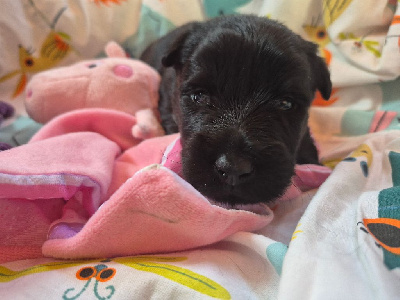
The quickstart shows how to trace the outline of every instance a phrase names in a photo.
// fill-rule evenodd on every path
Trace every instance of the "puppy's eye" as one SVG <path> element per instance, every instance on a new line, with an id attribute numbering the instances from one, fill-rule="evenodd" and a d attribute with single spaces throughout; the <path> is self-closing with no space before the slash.
<path id="1" fill-rule="evenodd" d="M 294 104 L 292 101 L 288 100 L 282 100 L 277 103 L 277 108 L 281 110 L 288 110 L 293 109 L 295 105 Z"/>
<path id="2" fill-rule="evenodd" d="M 202 105 L 211 105 L 210 97 L 206 94 L 201 92 L 197 93 L 195 93 L 190 95 L 191 100 L 196 103 Z"/>

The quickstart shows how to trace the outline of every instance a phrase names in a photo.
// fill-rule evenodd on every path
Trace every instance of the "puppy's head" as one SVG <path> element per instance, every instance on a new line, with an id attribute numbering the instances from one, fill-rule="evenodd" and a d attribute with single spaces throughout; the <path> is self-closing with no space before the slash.
<path id="1" fill-rule="evenodd" d="M 251 16 L 232 16 L 218 18 L 202 23 L 193 23 L 187 26 L 176 39 L 163 59 L 164 67 L 173 67 L 176 73 L 180 96 L 172 106 L 182 137 L 182 152 L 183 172 L 185 179 L 203 194 L 217 201 L 232 204 L 243 204 L 269 201 L 281 195 L 290 183 L 293 174 L 297 151 L 302 138 L 307 129 L 308 109 L 317 88 L 325 98 L 330 98 L 331 84 L 328 71 L 323 61 L 316 54 L 317 46 L 304 40 L 279 23 L 263 18 Z"/>

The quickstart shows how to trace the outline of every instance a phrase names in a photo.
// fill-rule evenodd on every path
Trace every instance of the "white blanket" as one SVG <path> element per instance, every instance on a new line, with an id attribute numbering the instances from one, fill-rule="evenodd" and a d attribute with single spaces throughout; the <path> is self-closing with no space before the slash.
<path id="1" fill-rule="evenodd" d="M 399 299 L 400 275 L 400 96 L 400 8 L 397 0 L 287 0 L 277 1 L 245 0 L 241 1 L 131 0 L 99 1 L 53 1 L 35 0 L 35 5 L 52 17 L 64 3 L 68 7 L 57 22 L 56 31 L 67 32 L 74 50 L 62 64 L 66 64 L 97 53 L 111 38 L 125 46 L 133 55 L 137 55 L 151 40 L 186 21 L 204 19 L 223 13 L 252 13 L 280 20 L 302 36 L 319 44 L 321 54 L 329 65 L 334 86 L 333 95 L 327 103 L 317 98 L 310 112 L 310 125 L 320 151 L 321 162 L 334 169 L 327 181 L 317 190 L 310 191 L 275 208 L 275 218 L 266 228 L 256 233 L 239 232 L 218 243 L 199 249 L 170 254 L 141 257 L 100 258 L 92 261 L 58 261 L 43 259 L 10 262 L 0 266 L 0 295 L 6 299 L 204 299 L 208 297 L 242 299 Z M 47 32 L 33 25 L 41 16 L 27 1 L 4 0 L 0 5 L 8 7 L 0 12 L 0 78 L 20 67 L 16 54 L 18 42 L 23 44 L 23 36 L 29 36 L 31 45 L 38 50 Z M 11 96 L 17 84 L 16 77 L 0 82 L 1 98 L 24 111 Z M 7 123 L 0 128 L 0 143 L 2 131 Z M 87 20 L 78 24 L 75 20 Z M 0 215 L 10 213 L 3 210 Z"/>

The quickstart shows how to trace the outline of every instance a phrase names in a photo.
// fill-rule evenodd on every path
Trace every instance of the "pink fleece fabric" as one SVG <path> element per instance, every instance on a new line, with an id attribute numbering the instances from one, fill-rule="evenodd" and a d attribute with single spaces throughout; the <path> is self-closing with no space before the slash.
<path id="1" fill-rule="evenodd" d="M 265 226 L 273 219 L 273 213 L 266 205 L 260 205 L 256 213 L 239 209 L 228 209 L 211 204 L 206 198 L 180 177 L 180 143 L 178 135 L 164 136 L 141 141 L 132 137 L 129 130 L 136 121 L 134 116 L 121 112 L 102 109 L 87 109 L 76 111 L 59 116 L 44 126 L 28 144 L 0 153 L 0 245 L 0 262 L 42 256 L 71 259 L 109 257 L 185 250 L 214 243 L 238 231 L 255 231 Z M 297 188 L 289 189 L 284 198 L 294 197 L 303 190 L 319 186 L 330 173 L 323 167 L 298 168 Z"/>

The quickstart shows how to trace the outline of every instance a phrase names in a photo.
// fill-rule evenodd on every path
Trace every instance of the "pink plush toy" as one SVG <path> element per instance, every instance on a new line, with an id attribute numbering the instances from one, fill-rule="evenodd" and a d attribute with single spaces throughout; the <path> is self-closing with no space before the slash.
<path id="1" fill-rule="evenodd" d="M 25 104 L 27 112 L 32 119 L 40 123 L 46 123 L 56 116 L 69 111 L 86 108 L 102 108 L 118 110 L 134 115 L 137 121 L 132 129 L 132 133 L 135 138 L 142 139 L 163 135 L 164 132 L 159 122 L 159 117 L 157 109 L 158 103 L 158 91 L 160 80 L 159 74 L 152 68 L 143 62 L 126 57 L 124 50 L 116 42 L 109 42 L 106 46 L 105 50 L 108 57 L 101 59 L 83 61 L 70 66 L 58 68 L 36 74 L 28 84 Z"/>

